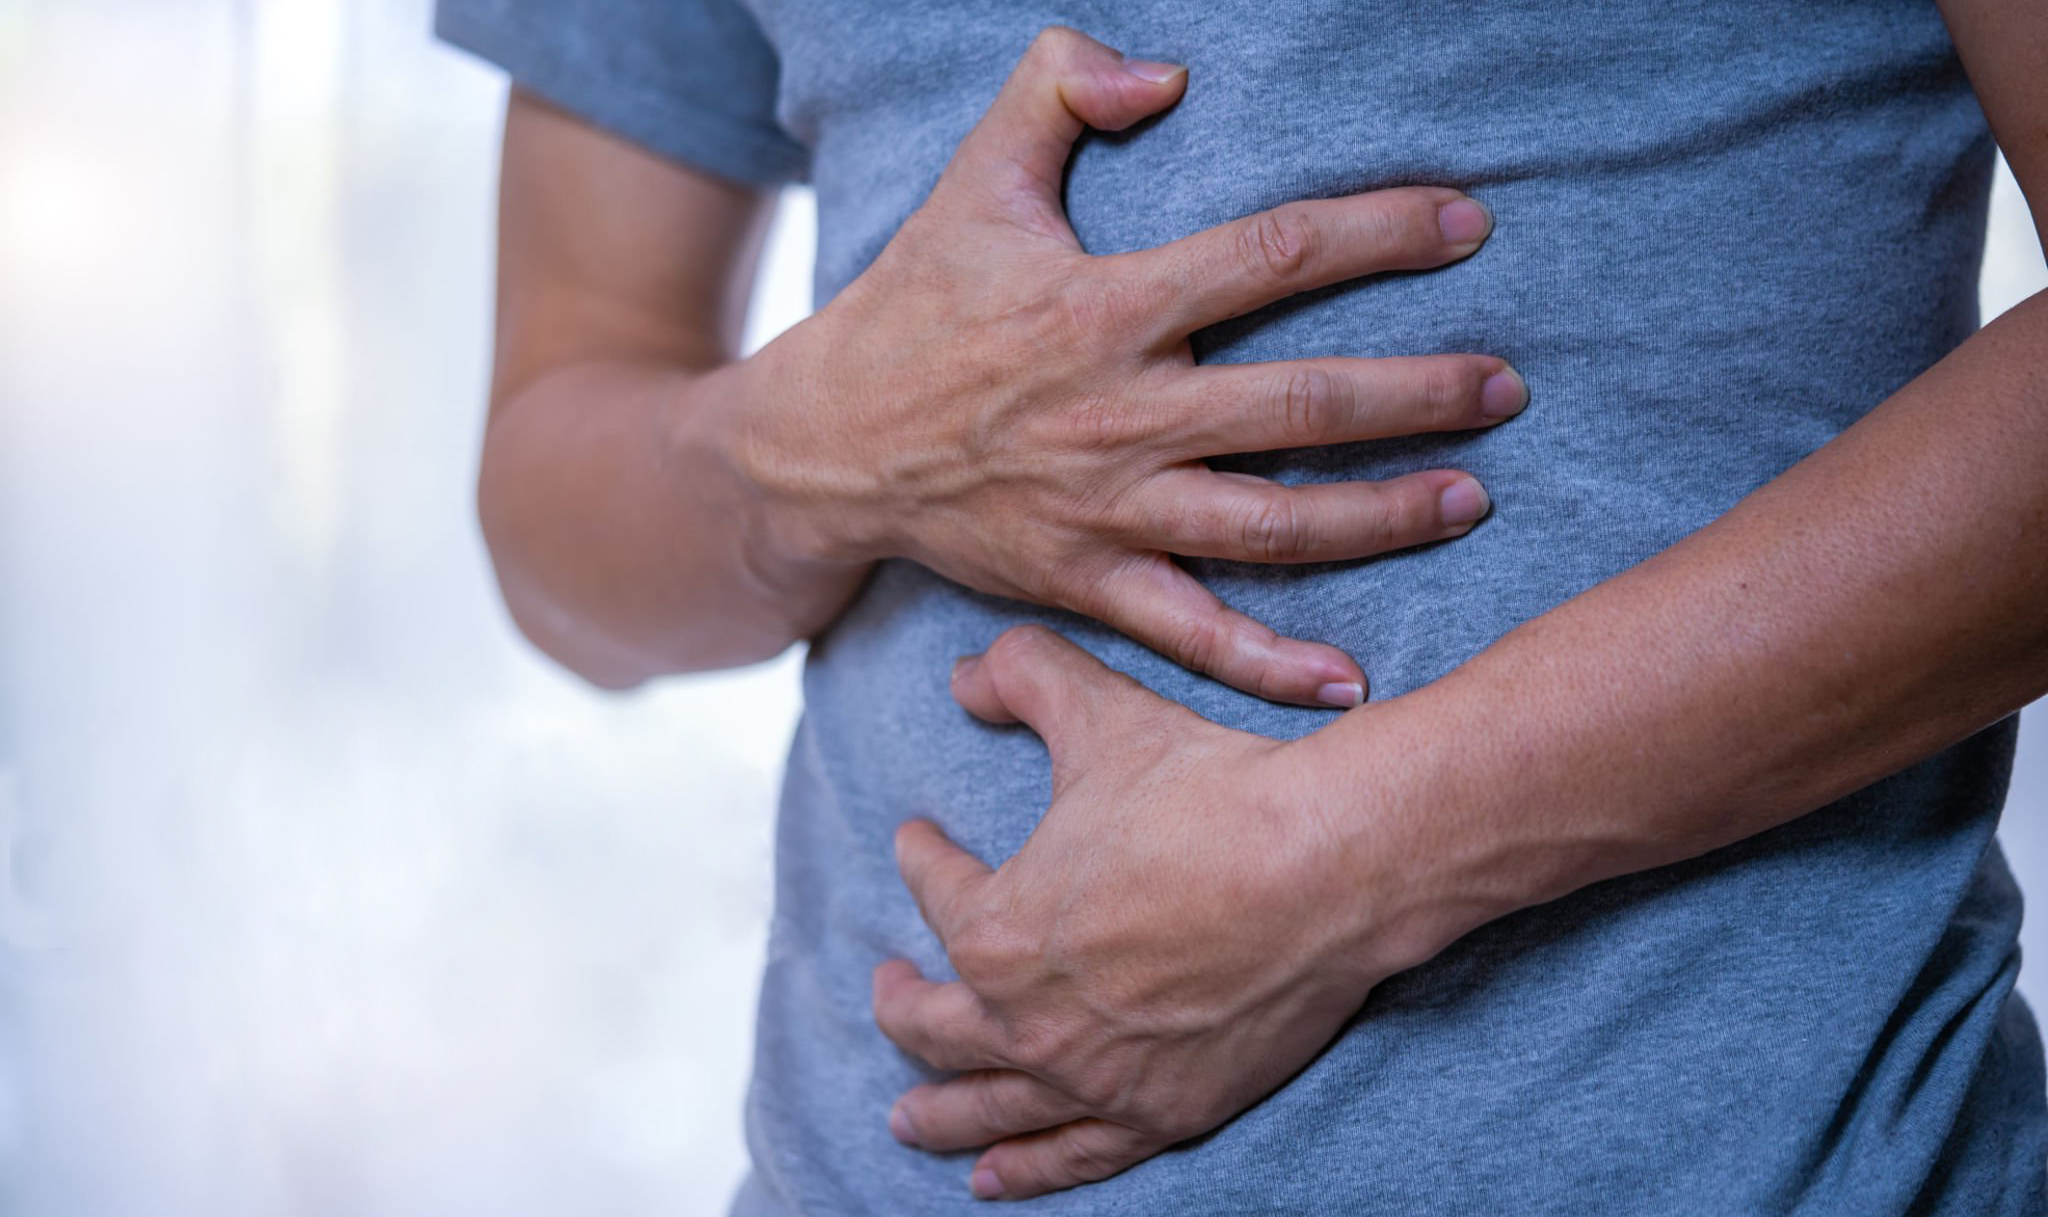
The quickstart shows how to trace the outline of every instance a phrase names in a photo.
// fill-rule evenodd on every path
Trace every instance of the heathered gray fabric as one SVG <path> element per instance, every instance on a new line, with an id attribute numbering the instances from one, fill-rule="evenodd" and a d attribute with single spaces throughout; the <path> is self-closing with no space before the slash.
<path id="1" fill-rule="evenodd" d="M 1236 465 L 1296 482 L 1383 475 L 1440 464 L 1471 469 L 1493 492 L 1495 513 L 1466 539 L 1378 560 L 1302 568 L 1192 564 L 1221 595 L 1285 633 L 1334 642 L 1359 658 L 1383 698 L 1432 681 L 1519 623 L 1683 538 L 1838 432 L 1971 333 L 1992 143 L 1933 5 L 1922 0 L 1769 0 L 1570 6 L 1539 0 L 1402 5 L 1313 0 L 1095 3 L 757 0 L 442 0 L 441 31 L 594 120 L 711 172 L 768 183 L 808 173 L 819 193 L 821 301 L 859 274 L 923 196 L 1037 28 L 1064 21 L 1132 54 L 1190 64 L 1188 96 L 1164 119 L 1085 143 L 1072 166 L 1067 205 L 1082 241 L 1096 253 L 1142 248 L 1289 199 L 1420 182 L 1467 188 L 1496 212 L 1497 234 L 1465 264 L 1322 290 L 1199 335 L 1206 362 L 1481 350 L 1513 360 L 1532 388 L 1527 413 L 1495 431 L 1239 459 Z M 2014 740 L 2009 723 L 1789 826 L 1682 865 L 1612 881 L 1493 924 L 1375 992 L 1361 1017 L 1305 1074 L 1218 1133 L 1106 1182 L 1030 1203 L 1043 1214 L 2029 1214 L 2044 1213 L 2044 1066 L 2032 1015 L 2013 993 L 2020 900 L 1993 836 Z M 977 725 L 947 695 L 949 665 L 1018 621 L 1045 621 L 1160 692 L 1234 728 L 1296 737 L 1328 716 L 1262 703 L 1190 674 L 1091 623 L 970 592 L 911 564 L 891 562 L 813 651 L 778 824 L 776 908 L 747 1121 L 755 1167 L 737 1214 L 964 1214 L 969 1156 L 934 1157 L 895 1145 L 883 1118 L 896 1094 L 925 1075 L 871 1026 L 868 972 L 897 953 L 940 975 L 946 963 L 895 875 L 889 836 L 904 817 L 928 815 L 989 862 L 1026 839 L 1048 795 L 1046 756 L 1030 732 Z"/>

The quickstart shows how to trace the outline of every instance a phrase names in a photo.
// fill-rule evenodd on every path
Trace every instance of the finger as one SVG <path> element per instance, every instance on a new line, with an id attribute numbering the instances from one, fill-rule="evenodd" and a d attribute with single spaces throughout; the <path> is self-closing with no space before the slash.
<path id="1" fill-rule="evenodd" d="M 1362 669 L 1340 649 L 1324 644 L 1289 638 L 1231 608 L 1164 554 L 1149 554 L 1122 564 L 1091 583 L 1079 610 L 1132 637 L 1187 668 L 1266 700 L 1310 706 L 1348 708 L 1362 703 L 1367 683 Z"/>
<path id="2" fill-rule="evenodd" d="M 1041 736 L 1057 767 L 1074 761 L 1141 714 L 1173 706 L 1129 677 L 1106 666 L 1093 656 L 1044 626 L 1028 625 L 1008 629 L 980 656 L 956 666 L 954 693 L 964 708 L 992 722 L 1024 722 Z"/>
<path id="3" fill-rule="evenodd" d="M 918 1086 L 905 1093 L 891 1110 L 889 1127 L 900 1142 L 935 1152 L 947 1152 L 989 1145 L 1000 1140 L 1061 1125 L 1086 1113 L 1083 1104 L 1034 1077 L 1014 1070 L 987 1070 L 968 1073 L 941 1083 Z"/>
<path id="4" fill-rule="evenodd" d="M 983 117 L 962 141 L 941 180 L 942 188 L 986 191 L 985 198 L 1012 209 L 1038 227 L 1073 239 L 1060 204 L 1061 181 L 1075 141 L 1086 127 L 1118 131 L 1177 102 L 1185 89 L 1186 73 L 1180 66 L 1124 59 L 1118 52 L 1072 29 L 1054 26 L 1039 32 Z"/>
<path id="5" fill-rule="evenodd" d="M 1301 292 L 1369 274 L 1436 267 L 1473 253 L 1491 232 L 1491 217 L 1483 207 L 1452 188 L 1405 187 L 1331 199 L 1296 201 L 1185 237 L 1156 249 L 1114 256 L 1122 271 L 1150 285 L 1167 304 L 1159 316 L 1164 340 L 1176 341 L 1192 331 Z"/>
<path id="6" fill-rule="evenodd" d="M 973 892 L 992 874 L 991 868 L 952 842 L 935 824 L 926 820 L 910 820 L 899 826 L 895 840 L 896 859 L 902 878 L 919 907 L 922 917 L 944 945 L 949 942 L 973 905 Z"/>
<path id="7" fill-rule="evenodd" d="M 991 678 L 979 670 L 984 655 L 974 654 L 960 657 L 956 662 L 951 677 L 951 691 L 957 702 L 975 716 L 987 722 L 997 724 L 1013 724 L 1021 721 L 1000 699 L 994 689 Z"/>
<path id="8" fill-rule="evenodd" d="M 1203 366 L 1185 372 L 1163 396 L 1168 423 L 1162 438 L 1174 456 L 1194 457 L 1317 446 L 1492 426 L 1522 411 L 1529 398 L 1524 380 L 1505 361 L 1483 354 L 1378 358 L 1322 358 L 1269 363 Z"/>
<path id="9" fill-rule="evenodd" d="M 968 986 L 959 982 L 938 983 L 924 979 L 913 965 L 903 960 L 891 960 L 876 968 L 872 983 L 872 1010 L 877 1027 L 898 1047 L 936 1069 L 959 1071 L 1008 1067 L 1007 1038 L 1001 1025 Z"/>
<path id="10" fill-rule="evenodd" d="M 1162 1151 L 1168 1144 L 1153 1136 L 1097 1118 L 1068 1123 L 1053 1130 L 1002 1142 L 981 1155 L 970 1177 L 970 1190 L 981 1199 L 1023 1199 L 1108 1178 Z"/>
<path id="11" fill-rule="evenodd" d="M 1290 486 L 1252 476 L 1218 472 L 1194 465 L 1159 476 L 1148 486 L 1146 504 L 1152 511 L 1153 528 L 1146 540 L 1178 555 L 1278 564 L 1355 559 L 1464 535 L 1491 506 L 1483 487 L 1467 474 L 1448 470 L 1424 471 L 1379 482 L 1361 481 Z"/>

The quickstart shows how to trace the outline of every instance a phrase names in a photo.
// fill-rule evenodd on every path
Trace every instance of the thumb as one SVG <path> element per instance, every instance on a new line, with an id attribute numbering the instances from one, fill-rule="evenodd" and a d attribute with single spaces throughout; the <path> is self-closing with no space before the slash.
<path id="1" fill-rule="evenodd" d="M 1118 52 L 1068 27 L 1052 26 L 1037 35 L 978 124 L 964 138 L 941 179 L 941 187 L 972 190 L 1003 210 L 1019 210 L 1042 227 L 1049 218 L 1057 231 L 1071 240 L 1059 202 L 1062 179 L 1073 145 L 1086 127 L 1118 131 L 1175 103 L 1185 90 L 1186 70 L 1181 66 L 1124 59 Z"/>
<path id="2" fill-rule="evenodd" d="M 1108 668 L 1092 655 L 1043 626 L 1029 625 L 1006 630 L 982 655 L 965 658 L 954 668 L 953 693 L 960 704 L 978 717 L 995 723 L 1024 722 L 1043 739 L 1057 769 L 1081 760 L 1094 749 L 1114 745 L 1114 741 L 1136 719 L 1172 705 L 1123 673 Z"/>

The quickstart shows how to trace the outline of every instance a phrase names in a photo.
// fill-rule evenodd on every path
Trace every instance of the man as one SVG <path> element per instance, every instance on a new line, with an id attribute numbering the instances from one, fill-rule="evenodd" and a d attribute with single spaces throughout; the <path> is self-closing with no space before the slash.
<path id="1" fill-rule="evenodd" d="M 1106 5 L 1033 38 L 1064 12 L 1032 6 L 442 0 L 440 31 L 513 72 L 504 164 L 499 352 L 479 504 L 510 609 L 539 646 L 602 686 L 765 657 L 808 637 L 807 711 L 790 759 L 740 1213 L 946 1213 L 999 1197 L 1062 1213 L 2046 1213 L 2044 1068 L 2032 1015 L 2013 993 L 2019 900 L 1993 838 L 2018 707 L 2048 688 L 2048 300 L 2032 299 L 1972 337 L 1992 130 L 2040 215 L 2048 193 L 2048 13 L 2024 0 L 1572 9 L 1527 0 L 1420 9 L 1320 1 Z M 772 184 L 800 176 L 819 190 L 818 314 L 743 362 L 734 339 Z"/>

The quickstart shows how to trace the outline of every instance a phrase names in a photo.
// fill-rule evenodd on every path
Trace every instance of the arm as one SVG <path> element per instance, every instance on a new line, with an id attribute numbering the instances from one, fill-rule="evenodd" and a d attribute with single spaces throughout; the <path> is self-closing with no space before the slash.
<path id="1" fill-rule="evenodd" d="M 1094 616 L 1186 665 L 1258 695 L 1310 705 L 1357 705 L 1365 679 L 1354 661 L 1329 645 L 1285 638 L 1229 608 L 1173 562 L 1168 553 L 1272 562 L 1335 561 L 1462 535 L 1487 509 L 1485 494 L 1469 475 L 1437 469 L 1388 480 L 1296 487 L 1211 472 L 1205 456 L 1495 425 L 1523 407 L 1527 389 L 1502 360 L 1481 354 L 1195 367 L 1187 334 L 1299 291 L 1381 271 L 1431 269 L 1472 254 L 1491 230 L 1484 210 L 1452 189 L 1414 188 L 1295 203 L 1140 252 L 1091 258 L 1066 224 L 1057 192 L 1073 143 L 1087 126 L 1118 130 L 1177 101 L 1186 72 L 1123 58 L 1068 29 L 1040 36 L 922 205 L 868 269 L 824 308 L 745 361 L 734 360 L 736 331 L 767 209 L 762 195 L 647 156 L 531 99 L 515 95 L 506 131 L 499 359 L 478 495 L 486 535 L 512 615 L 540 647 L 599 684 L 625 686 L 665 673 L 763 660 L 831 623 L 878 558 L 908 557 L 973 588 Z"/>
<path id="2" fill-rule="evenodd" d="M 935 985 L 898 960 L 876 970 L 875 1017 L 892 1040 L 937 1067 L 973 1072 L 907 1093 L 890 1116 L 899 1138 L 938 1151 L 987 1145 L 971 1180 L 977 1195 L 1021 1197 L 1104 1177 L 1231 1118 L 1319 1053 L 1379 980 L 1422 962 L 1482 923 L 1612 876 L 1695 856 L 1793 819 L 1985 727 L 2048 689 L 2048 293 L 2001 317 L 1825 447 L 1674 548 L 1517 629 L 1446 679 L 1285 744 L 1222 729 L 1152 695 L 1046 632 L 1013 632 L 955 673 L 955 696 L 984 719 L 1027 722 L 1044 737 L 1054 762 L 1054 805 L 1022 851 L 993 872 L 920 821 L 898 833 L 902 870 L 962 979 Z M 2048 15 L 2024 0 L 1949 0 L 1954 39 L 2039 221 L 2048 191 Z"/>
<path id="3" fill-rule="evenodd" d="M 765 659 L 825 625 L 852 593 L 864 567 L 790 561 L 751 545 L 731 502 L 745 491 L 729 477 L 694 403 L 728 395 L 747 298 L 771 206 L 766 194 L 662 160 L 515 89 L 507 113 L 502 167 L 497 355 L 479 486 L 479 514 L 509 610 L 539 648 L 601 686 L 626 687 L 657 673 Z"/>
<path id="4" fill-rule="evenodd" d="M 1390 705 L 1383 721 L 1340 723 L 1323 734 L 1324 762 L 1363 781 L 1350 748 L 1409 747 L 1428 757 L 1433 806 L 1457 817 L 1433 828 L 1427 866 L 1448 890 L 1503 889 L 1505 907 L 1474 910 L 1481 921 L 1609 877 L 1694 856 L 1795 818 L 1935 752 L 2048 693 L 2048 366 L 2048 296 L 2036 296 L 2000 318 L 1841 437 L 1685 542 L 1521 628 L 1444 681 Z M 1472 927 L 1457 916 L 1423 936 L 1440 947 Z"/>
<path id="5" fill-rule="evenodd" d="M 1490 860 L 1443 882 L 1470 890 L 1479 869 L 1509 881 L 1510 906 L 1538 903 L 1600 879 L 1693 856 L 1788 821 L 1936 752 L 2048 693 L 2048 321 L 2048 292 L 2001 316 L 1836 439 L 1684 542 L 1513 632 L 1446 680 L 1407 698 L 1382 722 L 1338 723 L 1319 742 L 1336 766 L 1347 749 L 1395 738 L 1434 757 L 1429 780 L 1461 822 L 1439 825 L 1437 862 L 1457 871 L 1485 852 Z M 2048 191 L 2048 12 L 2017 0 L 1948 0 L 1944 7 L 1959 52 L 2044 235 Z M 1463 933 L 1458 917 L 1424 940 Z"/>

